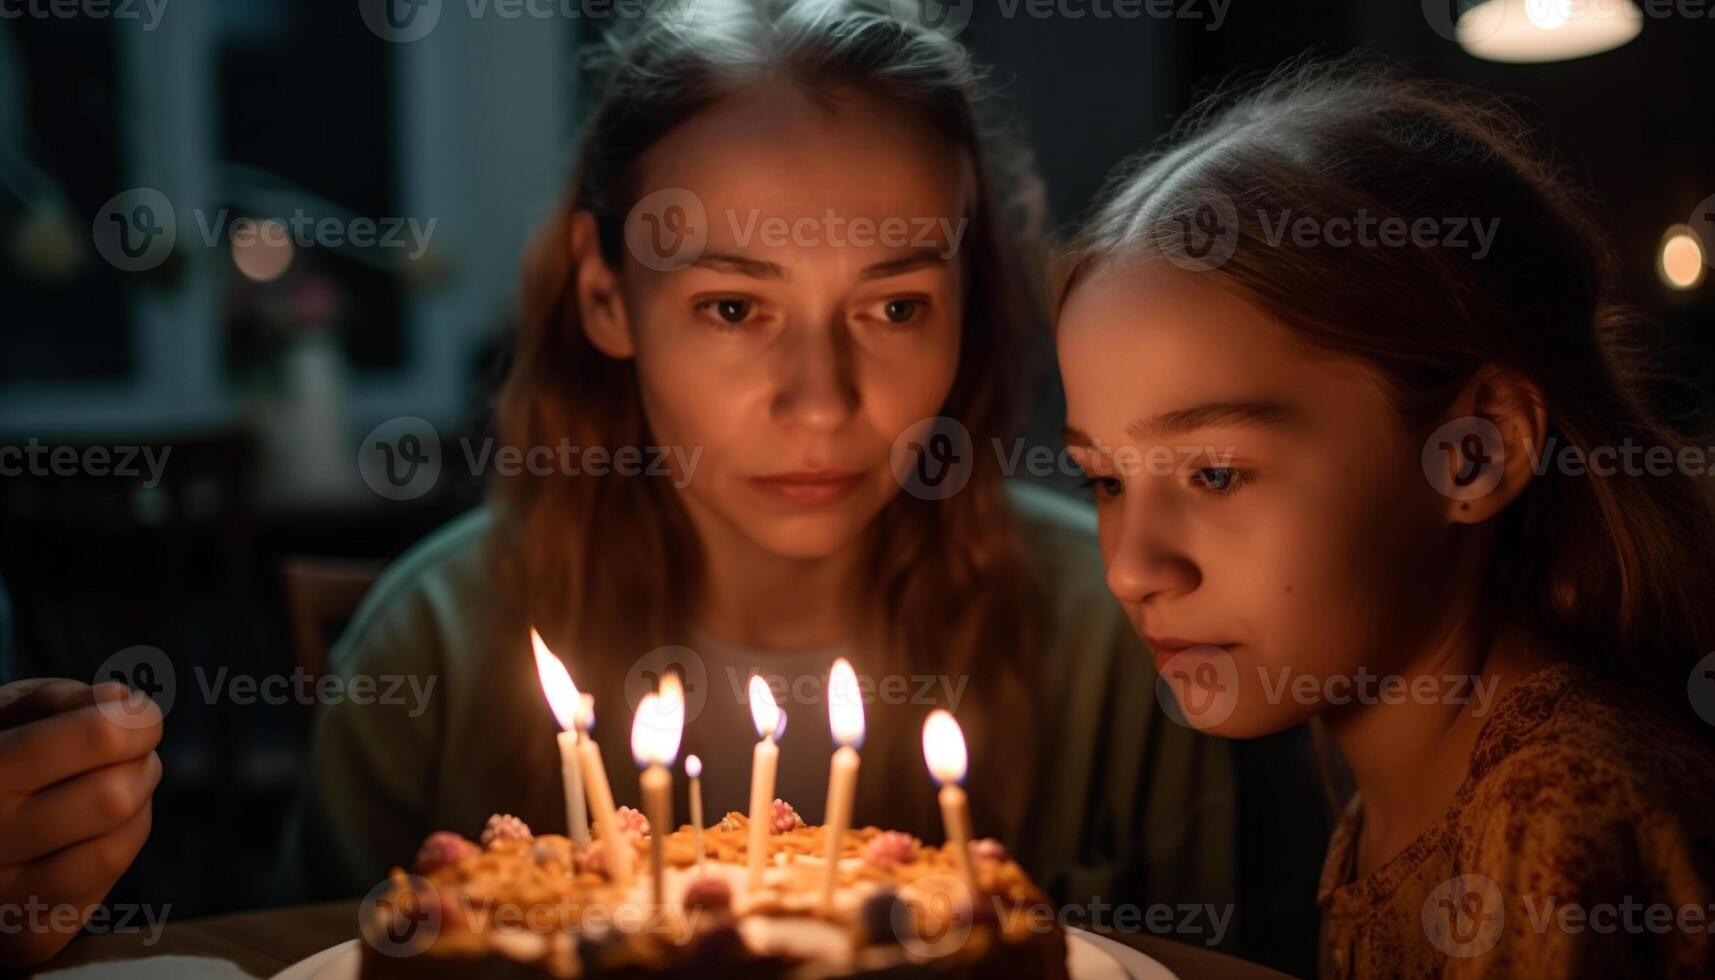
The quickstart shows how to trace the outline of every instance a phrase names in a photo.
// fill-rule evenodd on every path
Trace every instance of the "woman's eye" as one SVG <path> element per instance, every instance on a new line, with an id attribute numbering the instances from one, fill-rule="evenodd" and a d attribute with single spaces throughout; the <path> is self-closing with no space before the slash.
<path id="1" fill-rule="evenodd" d="M 734 298 L 713 299 L 698 304 L 698 309 L 713 315 L 722 324 L 730 326 L 742 325 L 751 315 L 754 309 L 754 303 L 750 300 Z"/>
<path id="2" fill-rule="evenodd" d="M 1238 469 L 1227 467 L 1200 468 L 1192 474 L 1193 482 L 1213 494 L 1220 495 L 1231 494 L 1246 483 L 1245 474 Z"/>

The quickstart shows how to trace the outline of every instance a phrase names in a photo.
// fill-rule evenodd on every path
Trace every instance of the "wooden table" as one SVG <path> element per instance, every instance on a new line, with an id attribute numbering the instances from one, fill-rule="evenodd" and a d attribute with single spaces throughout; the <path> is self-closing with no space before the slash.
<path id="1" fill-rule="evenodd" d="M 41 969 L 45 971 L 101 961 L 126 960 L 165 955 L 207 956 L 228 960 L 254 976 L 266 978 L 315 953 L 357 936 L 357 902 L 349 900 L 297 907 L 222 915 L 186 921 L 166 927 L 155 946 L 144 946 L 146 934 L 85 935 L 78 938 Z M 1234 980 L 1274 980 L 1286 976 L 1264 967 L 1206 949 L 1147 934 L 1110 934 L 1111 938 L 1144 952 L 1187 980 L 1191 978 L 1230 978 Z"/>

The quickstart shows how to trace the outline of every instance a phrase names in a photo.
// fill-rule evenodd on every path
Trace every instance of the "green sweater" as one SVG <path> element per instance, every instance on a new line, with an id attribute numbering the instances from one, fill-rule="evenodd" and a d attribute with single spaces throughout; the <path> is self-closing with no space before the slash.
<path id="1" fill-rule="evenodd" d="M 1106 589 L 1091 509 L 1063 495 L 1020 484 L 1011 493 L 1025 540 L 1051 593 L 1052 620 L 1040 691 L 1041 758 L 1036 760 L 1026 810 L 1007 822 L 1022 829 L 1006 844 L 1057 902 L 1231 903 L 1235 894 L 1236 802 L 1228 743 L 1194 733 L 1166 717 L 1156 701 L 1152 660 Z M 480 508 L 435 532 L 400 559 L 373 588 L 330 656 L 330 673 L 381 678 L 376 690 L 384 693 L 392 678 L 407 677 L 427 698 L 402 695 L 382 704 L 343 700 L 324 706 L 316 722 L 311 763 L 289 822 L 280 866 L 287 900 L 362 894 L 384 880 L 390 866 L 407 866 L 426 833 L 445 828 L 475 837 L 492 811 L 504 809 L 515 774 L 490 738 L 498 712 L 545 711 L 538 692 L 504 697 L 483 682 L 492 634 L 493 581 L 484 558 L 493 518 Z M 598 707 L 598 722 L 619 802 L 636 793 L 624 761 L 623 733 Z M 889 786 L 886 778 L 860 783 L 857 810 L 886 813 Z M 825 736 L 810 740 L 800 732 L 798 745 L 826 752 Z"/>

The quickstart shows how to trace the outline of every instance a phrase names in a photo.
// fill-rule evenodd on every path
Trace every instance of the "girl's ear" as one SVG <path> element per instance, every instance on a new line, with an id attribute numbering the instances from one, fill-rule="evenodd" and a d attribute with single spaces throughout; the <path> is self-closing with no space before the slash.
<path id="1" fill-rule="evenodd" d="M 1548 421 L 1545 401 L 1536 385 L 1524 377 L 1492 367 L 1482 367 L 1460 394 L 1438 434 L 1450 467 L 1457 472 L 1449 499 L 1448 517 L 1452 523 L 1479 524 L 1497 515 L 1524 491 L 1536 475 L 1536 464 L 1545 450 Z"/>
<path id="2" fill-rule="evenodd" d="M 635 349 L 617 277 L 601 254 L 595 216 L 587 210 L 579 210 L 573 216 L 570 233 L 571 258 L 581 325 L 592 345 L 608 356 L 618 359 L 633 357 Z"/>

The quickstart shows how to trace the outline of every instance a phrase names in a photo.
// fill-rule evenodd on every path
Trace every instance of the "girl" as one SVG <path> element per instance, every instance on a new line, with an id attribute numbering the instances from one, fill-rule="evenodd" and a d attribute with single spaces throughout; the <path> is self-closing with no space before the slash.
<path id="1" fill-rule="evenodd" d="M 1715 753 L 1688 711 L 1687 683 L 1708 685 L 1692 665 L 1715 645 L 1712 509 L 1705 484 L 1680 470 L 1588 472 L 1560 461 L 1632 444 L 1677 454 L 1679 442 L 1646 413 L 1598 237 L 1554 174 L 1527 153 L 1514 117 L 1465 97 L 1363 70 L 1295 71 L 1194 124 L 1168 152 L 1124 169 L 1062 266 L 1058 343 L 1068 396 L 1068 439 L 1094 485 L 1107 577 L 1192 723 L 1218 734 L 1249 738 L 1315 715 L 1345 758 L 1357 787 L 1325 858 L 1321 968 L 1325 975 L 1687 976 L 1715 969 L 1708 929 L 1715 876 Z M 1195 464 L 1170 477 L 1126 463 L 1159 447 L 1182 448 Z"/>
<path id="2" fill-rule="evenodd" d="M 285 860 L 312 893 L 357 894 L 376 885 L 434 829 L 477 835 L 491 811 L 512 811 L 543 832 L 566 829 L 553 731 L 527 639 L 533 625 L 596 702 L 597 731 L 620 802 L 637 802 L 628 747 L 632 708 L 663 670 L 682 672 L 688 690 L 683 754 L 700 754 L 709 819 L 745 807 L 753 731 L 745 693 L 752 672 L 770 677 L 790 720 L 777 794 L 819 822 L 831 747 L 821 686 L 834 657 L 844 654 L 871 684 L 855 820 L 939 837 L 939 818 L 919 748 L 922 720 L 936 705 L 954 708 L 968 730 L 977 831 L 1013 844 L 1049 886 L 1112 895 L 1123 881 L 1219 902 L 1230 890 L 1231 796 L 1224 754 L 1212 743 L 1116 700 L 1148 691 L 1148 674 L 1125 661 L 1136 642 L 1094 575 L 1096 545 L 1075 507 L 1004 488 L 994 440 L 1009 431 L 1019 365 L 1041 313 L 1030 225 L 1036 197 L 1013 144 L 979 115 L 973 68 L 957 44 L 895 23 L 884 2 L 699 0 L 619 37 L 600 76 L 569 193 L 539 236 L 524 277 L 521 333 L 497 411 L 501 442 L 547 468 L 494 481 L 492 505 L 424 542 L 377 586 L 332 657 L 342 674 L 437 679 L 425 706 L 334 703 L 320 717 L 311 771 Z M 918 422 L 940 416 L 962 425 L 972 445 L 923 463 L 954 466 L 965 485 L 901 482 L 916 446 L 937 444 Z M 1036 765 L 1064 753 L 1090 760 L 1110 737 L 1150 754 L 1116 753 L 1127 794 L 1094 792 L 1117 775 L 1092 766 Z M 1158 838 L 1138 832 L 1145 817 L 1157 820 Z"/>

